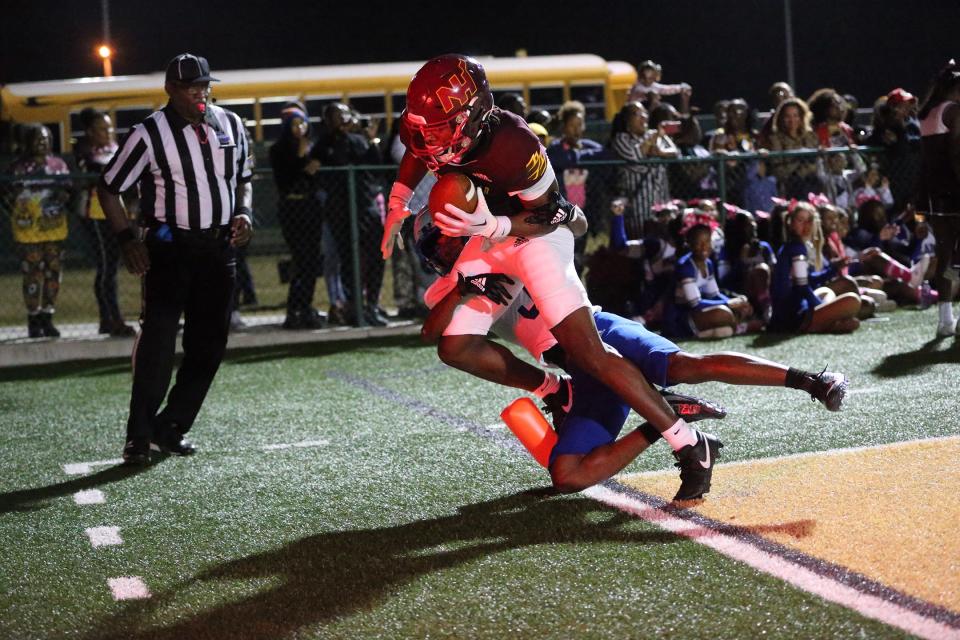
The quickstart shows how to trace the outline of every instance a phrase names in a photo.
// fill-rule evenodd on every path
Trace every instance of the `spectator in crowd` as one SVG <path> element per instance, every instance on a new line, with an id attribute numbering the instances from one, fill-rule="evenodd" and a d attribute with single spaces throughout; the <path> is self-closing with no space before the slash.
<path id="1" fill-rule="evenodd" d="M 750 153 L 754 151 L 756 146 L 755 133 L 753 129 L 753 115 L 746 101 L 740 97 L 729 102 L 724 126 L 716 131 L 710 142 L 710 148 L 711 152 L 723 154 L 734 153 Z M 727 163 L 727 201 L 739 204 L 743 204 L 744 191 L 747 179 L 744 164 L 729 159 Z"/>
<path id="2" fill-rule="evenodd" d="M 734 334 L 740 323 L 745 322 L 754 312 L 745 296 L 730 297 L 720 292 L 716 279 L 714 263 L 712 259 L 711 230 L 709 226 L 697 223 L 686 231 L 686 240 L 690 250 L 677 261 L 674 276 L 675 287 L 673 304 L 667 303 L 662 331 L 663 335 L 675 337 L 727 337 Z"/>
<path id="3" fill-rule="evenodd" d="M 768 319 L 771 305 L 769 291 L 772 269 L 776 262 L 774 250 L 769 243 L 758 238 L 757 223 L 749 211 L 739 210 L 727 217 L 724 229 L 724 245 L 718 257 L 717 272 L 718 283 L 725 291 L 743 291 L 759 319 Z"/>
<path id="4" fill-rule="evenodd" d="M 844 122 L 851 128 L 855 143 L 863 145 L 870 133 L 869 128 L 863 125 L 857 121 L 858 111 L 860 103 L 858 97 L 848 93 L 841 96 L 845 103 Z"/>
<path id="5" fill-rule="evenodd" d="M 857 184 L 861 183 L 864 165 L 862 158 L 856 153 L 851 154 L 835 152 L 827 154 L 818 165 L 818 176 L 823 186 L 823 190 L 829 200 L 837 206 L 852 213 L 856 206 L 854 194 Z M 848 157 L 853 161 L 854 168 L 850 168 Z"/>
<path id="6" fill-rule="evenodd" d="M 743 190 L 743 207 L 749 211 L 755 211 L 759 210 L 766 211 L 772 208 L 773 200 L 778 194 L 777 180 L 768 170 L 768 162 L 762 158 L 745 162 L 745 176 Z"/>
<path id="7" fill-rule="evenodd" d="M 823 266 L 822 241 L 816 210 L 809 202 L 797 202 L 788 210 L 784 224 L 784 243 L 779 250 L 771 284 L 772 315 L 768 326 L 771 331 L 795 333 L 848 333 L 858 329 L 861 300 L 857 293 L 845 293 L 838 295 L 824 285 L 836 275 L 839 269 L 848 264 L 848 260 L 844 258 Z"/>
<path id="8" fill-rule="evenodd" d="M 867 145 L 883 147 L 887 150 L 880 158 L 883 164 L 884 173 L 891 178 L 891 190 L 894 200 L 893 207 L 895 211 L 904 211 L 908 204 L 916 204 L 914 200 L 914 192 L 920 176 L 920 129 L 916 114 L 917 102 L 916 97 L 901 88 L 896 88 L 877 101 L 874 106 L 873 129 L 866 141 Z"/>
<path id="9" fill-rule="evenodd" d="M 409 217 L 401 227 L 400 236 L 405 250 L 393 252 L 390 258 L 393 281 L 394 301 L 398 309 L 398 317 L 402 319 L 424 319 L 429 311 L 422 302 L 424 293 L 437 277 L 433 271 L 423 267 L 417 254 L 414 250 L 413 219 Z M 437 180 L 433 173 L 427 173 L 414 190 L 409 205 L 413 210 L 418 210 L 426 204 L 431 190 Z M 400 119 L 395 119 L 388 147 L 390 164 L 400 164 L 406 149 L 399 134 Z"/>
<path id="10" fill-rule="evenodd" d="M 52 321 L 62 276 L 63 243 L 68 234 L 67 203 L 70 198 L 69 183 L 52 176 L 69 174 L 69 169 L 64 160 L 51 152 L 51 132 L 43 125 L 29 125 L 24 134 L 24 151 L 6 170 L 13 178 L 9 185 L 10 191 L 6 199 L 11 202 L 11 219 L 13 240 L 23 276 L 23 297 L 28 316 L 28 337 L 59 337 L 60 333 Z"/>
<path id="11" fill-rule="evenodd" d="M 582 208 L 593 227 L 596 213 L 593 207 L 588 206 L 588 180 L 591 170 L 581 166 L 581 162 L 601 159 L 606 152 L 602 145 L 592 140 L 584 138 L 586 112 L 583 104 L 577 101 L 570 101 L 561 106 L 557 118 L 560 124 L 560 136 L 547 147 L 547 155 L 554 170 L 557 174 L 560 193 L 570 202 Z M 586 244 L 586 235 L 575 240 L 574 258 L 578 273 L 582 272 L 583 264 L 583 255 Z"/>
<path id="12" fill-rule="evenodd" d="M 554 125 L 554 120 L 552 115 L 548 111 L 541 109 L 537 110 L 533 110 L 527 115 L 526 120 L 529 123 L 537 123 L 549 132 Z"/>
<path id="13" fill-rule="evenodd" d="M 383 232 L 383 220 L 377 196 L 382 196 L 382 187 L 367 170 L 355 173 L 357 187 L 354 192 L 359 232 L 360 291 L 356 291 L 352 252 L 348 175 L 346 171 L 318 173 L 321 185 L 327 193 L 325 212 L 340 260 L 342 283 L 346 299 L 345 312 L 347 321 L 358 326 L 362 321 L 373 326 L 386 326 L 387 318 L 379 304 L 384 268 L 377 243 Z M 371 123 L 362 134 L 349 131 L 354 125 L 352 112 L 348 106 L 337 101 L 326 105 L 324 112 L 324 128 L 309 155 L 323 166 L 342 167 L 353 165 L 373 165 L 382 163 L 375 126 L 380 123 Z M 360 300 L 364 317 L 357 318 L 355 312 L 356 300 Z"/>
<path id="14" fill-rule="evenodd" d="M 659 102 L 659 97 L 680 95 L 680 109 L 683 114 L 690 114 L 690 99 L 692 95 L 692 86 L 686 83 L 672 84 L 661 84 L 663 66 L 649 59 L 640 63 L 638 70 L 638 80 L 631 88 L 627 97 L 627 102 Z"/>
<path id="15" fill-rule="evenodd" d="M 618 198 L 623 198 L 625 207 L 624 217 L 628 239 L 639 239 L 643 237 L 645 221 L 650 218 L 653 205 L 670 201 L 666 168 L 662 165 L 647 165 L 638 163 L 645 158 L 677 158 L 679 153 L 671 138 L 662 129 L 648 129 L 648 112 L 639 102 L 628 102 L 614 118 L 609 145 L 615 156 L 625 161 L 626 165 L 618 167 L 615 191 Z"/>
<path id="16" fill-rule="evenodd" d="M 812 116 L 811 126 L 818 139 L 819 146 L 826 147 L 848 147 L 856 144 L 853 129 L 844 120 L 848 107 L 847 103 L 837 91 L 831 88 L 821 88 L 809 97 L 808 103 Z"/>
<path id="17" fill-rule="evenodd" d="M 509 92 L 501 95 L 497 102 L 497 106 L 501 109 L 515 114 L 522 118 L 526 119 L 528 110 L 525 100 L 520 94 Z"/>
<path id="18" fill-rule="evenodd" d="M 671 195 L 683 199 L 716 197 L 718 193 L 717 172 L 712 163 L 704 162 L 693 162 L 689 163 L 674 164 L 669 167 Z M 703 134 L 697 118 L 693 116 L 685 116 L 680 119 L 679 133 L 673 138 L 678 148 L 679 157 L 702 160 L 708 159 L 711 155 L 707 148 L 702 144 Z"/>
<path id="19" fill-rule="evenodd" d="M 810 112 L 805 102 L 798 97 L 789 97 L 780 103 L 770 120 L 772 124 L 768 148 L 772 151 L 791 151 L 809 149 L 816 149 L 820 144 L 810 125 Z M 816 158 L 778 158 L 771 160 L 772 170 L 778 181 L 780 192 L 784 197 L 801 199 L 811 192 L 818 193 L 822 191 L 823 186 L 817 174 L 817 165 Z"/>
<path id="20" fill-rule="evenodd" d="M 757 135 L 757 146 L 763 148 L 770 148 L 770 139 L 775 121 L 775 114 L 779 107 L 786 99 L 794 97 L 794 93 L 792 88 L 788 83 L 780 81 L 773 84 L 768 90 L 768 95 L 770 102 L 770 116 L 766 120 Z"/>
<path id="21" fill-rule="evenodd" d="M 553 140 L 548 131 L 544 126 L 536 122 L 527 122 L 530 129 L 537 137 L 545 148 L 549 148 L 549 147 Z"/>
<path id="22" fill-rule="evenodd" d="M 236 254 L 237 277 L 230 319 L 231 330 L 239 330 L 244 328 L 248 325 L 243 319 L 239 311 L 240 306 L 256 306 L 258 302 L 253 275 L 247 260 L 247 246 L 237 247 Z M 245 118 L 240 118 L 246 131 L 248 140 L 254 140 L 254 133 L 251 128 L 251 122 Z M 251 146 L 248 150 L 249 161 L 252 169 L 256 167 L 256 158 Z"/>
<path id="23" fill-rule="evenodd" d="M 755 148 L 756 138 L 752 126 L 752 116 L 748 103 L 742 98 L 736 98 L 729 101 L 723 126 L 718 128 L 711 139 L 710 148 L 712 152 L 752 152 Z"/>
<path id="24" fill-rule="evenodd" d="M 291 273 L 283 328 L 292 330 L 321 328 L 324 324 L 313 304 L 316 281 L 320 271 L 322 231 L 322 204 L 317 197 L 317 174 L 321 165 L 319 160 L 310 157 L 311 146 L 309 117 L 302 105 L 288 103 L 281 112 L 281 133 L 279 139 L 270 147 L 269 154 L 279 198 L 277 210 L 281 231 L 291 253 Z"/>
<path id="25" fill-rule="evenodd" d="M 881 201 L 889 214 L 893 209 L 894 201 L 890 186 L 890 182 L 888 178 L 880 174 L 880 166 L 877 164 L 872 164 L 858 182 L 858 186 L 854 189 L 853 196 L 855 206 L 859 207 L 862 202 L 869 199 Z"/>
<path id="26" fill-rule="evenodd" d="M 80 199 L 80 221 L 94 254 L 96 265 L 94 281 L 94 292 L 99 314 L 99 333 L 120 337 L 129 337 L 136 334 L 136 330 L 125 322 L 119 307 L 117 281 L 117 273 L 120 260 L 119 246 L 106 218 L 96 192 L 96 182 L 91 181 L 90 185 L 84 190 Z M 105 112 L 92 108 L 84 108 L 79 115 L 86 135 L 78 142 L 74 152 L 80 171 L 99 175 L 118 149 L 110 116 Z M 136 217 L 136 190 L 132 189 L 124 195 L 131 216 Z"/>
<path id="27" fill-rule="evenodd" d="M 714 103 L 712 111 L 714 118 L 714 128 L 708 131 L 703 138 L 703 144 L 709 147 L 712 140 L 717 134 L 717 132 L 725 127 L 726 123 L 730 100 L 722 99 Z"/>
<path id="28" fill-rule="evenodd" d="M 862 199 L 858 206 L 858 226 L 847 237 L 847 244 L 858 251 L 862 274 L 880 276 L 882 280 L 882 289 L 894 300 L 901 303 L 917 303 L 920 298 L 920 287 L 913 284 L 914 278 L 911 268 L 913 252 L 908 238 L 900 235 L 900 225 L 889 221 L 884 205 L 877 197 L 867 197 Z"/>

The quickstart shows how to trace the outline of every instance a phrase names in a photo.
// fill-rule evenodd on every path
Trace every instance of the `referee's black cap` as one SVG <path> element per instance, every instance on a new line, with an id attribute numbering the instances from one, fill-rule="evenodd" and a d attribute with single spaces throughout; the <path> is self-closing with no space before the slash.
<path id="1" fill-rule="evenodd" d="M 166 82 L 184 82 L 189 83 L 211 81 L 219 81 L 218 79 L 211 76 L 209 64 L 206 58 L 188 53 L 182 53 L 169 61 L 166 71 Z"/>

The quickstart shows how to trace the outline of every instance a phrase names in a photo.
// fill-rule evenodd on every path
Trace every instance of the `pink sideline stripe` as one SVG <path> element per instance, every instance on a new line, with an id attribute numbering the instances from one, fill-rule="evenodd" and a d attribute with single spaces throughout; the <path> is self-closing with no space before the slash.
<path id="1" fill-rule="evenodd" d="M 124 600 L 147 599 L 152 596 L 147 586 L 140 577 L 132 576 L 125 577 L 109 578 L 108 583 L 114 599 L 118 601 Z"/>
<path id="2" fill-rule="evenodd" d="M 943 624 L 880 598 L 856 590 L 780 557 L 774 556 L 731 536 L 673 516 L 643 502 L 600 486 L 594 486 L 582 492 L 589 497 L 633 515 L 673 533 L 687 537 L 760 571 L 778 578 L 798 588 L 877 620 L 929 640 L 960 640 L 960 630 Z"/>

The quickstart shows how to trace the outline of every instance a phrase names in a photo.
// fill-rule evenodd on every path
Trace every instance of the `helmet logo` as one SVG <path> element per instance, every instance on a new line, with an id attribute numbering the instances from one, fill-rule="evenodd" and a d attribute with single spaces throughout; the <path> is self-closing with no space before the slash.
<path id="1" fill-rule="evenodd" d="M 448 78 L 449 85 L 439 87 L 435 93 L 445 114 L 450 113 L 456 107 L 465 107 L 477 93 L 477 85 L 468 70 L 466 59 L 460 59 L 458 65 L 460 69 L 460 73 L 455 73 Z"/>

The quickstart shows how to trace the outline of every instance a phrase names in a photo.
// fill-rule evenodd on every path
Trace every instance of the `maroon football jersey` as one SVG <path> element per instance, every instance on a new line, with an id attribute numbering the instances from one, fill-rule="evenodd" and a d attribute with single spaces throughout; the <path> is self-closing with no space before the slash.
<path id="1" fill-rule="evenodd" d="M 512 113 L 495 108 L 488 121 L 484 126 L 476 147 L 472 149 L 459 165 L 445 165 L 436 172 L 440 175 L 451 173 L 462 173 L 470 176 L 476 185 L 482 187 L 490 210 L 496 215 L 511 215 L 525 209 L 521 201 L 531 201 L 548 191 L 555 178 L 544 148 L 522 118 Z"/>

